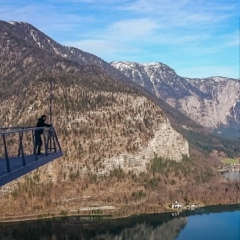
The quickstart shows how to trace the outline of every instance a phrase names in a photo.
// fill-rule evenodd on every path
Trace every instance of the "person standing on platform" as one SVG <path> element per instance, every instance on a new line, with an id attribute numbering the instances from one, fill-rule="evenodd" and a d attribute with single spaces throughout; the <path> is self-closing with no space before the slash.
<path id="1" fill-rule="evenodd" d="M 42 140 L 41 135 L 42 135 L 44 131 L 43 129 L 44 128 L 35 130 L 35 136 L 36 150 L 38 155 L 42 155 L 44 153 L 41 153 L 41 148 L 43 143 Z M 45 123 L 45 122 L 47 118 L 47 116 L 46 115 L 42 115 L 38 120 L 36 127 L 52 127 L 52 125 L 48 124 Z"/>

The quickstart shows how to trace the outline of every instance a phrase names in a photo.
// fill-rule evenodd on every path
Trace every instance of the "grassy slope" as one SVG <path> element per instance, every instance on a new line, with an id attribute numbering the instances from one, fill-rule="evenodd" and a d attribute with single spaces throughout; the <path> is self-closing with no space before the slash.
<path id="1" fill-rule="evenodd" d="M 229 158 L 225 158 L 224 160 L 223 158 L 223 162 L 227 164 L 238 164 L 239 163 L 239 159 L 237 158 L 233 159 Z"/>

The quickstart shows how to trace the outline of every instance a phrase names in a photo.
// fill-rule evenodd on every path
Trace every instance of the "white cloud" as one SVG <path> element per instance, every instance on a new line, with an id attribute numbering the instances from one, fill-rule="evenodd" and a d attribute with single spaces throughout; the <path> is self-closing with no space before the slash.
<path id="1" fill-rule="evenodd" d="M 229 34 L 223 34 L 223 35 L 219 37 L 222 43 L 222 47 L 227 47 L 238 46 L 239 48 L 240 42 L 240 37 L 239 33 L 240 29 L 239 31 L 236 31 Z"/>
<path id="2" fill-rule="evenodd" d="M 202 26 L 206 24 L 211 26 L 215 23 L 222 21 L 230 17 L 239 15 L 238 11 L 239 5 L 237 1 L 232 1 L 224 2 L 212 0 L 207 1 L 203 0 L 164 0 L 159 1 L 159 0 L 140 0 L 136 1 L 133 1 L 129 4 L 122 7 L 123 10 L 138 13 L 142 15 L 151 15 L 167 24 L 167 26 L 178 26 L 195 27 L 197 23 L 197 27 Z"/>
<path id="3" fill-rule="evenodd" d="M 107 28 L 105 34 L 110 37 L 119 38 L 124 41 L 128 41 L 139 37 L 146 36 L 153 33 L 153 31 L 159 28 L 158 24 L 154 21 L 150 19 L 124 19 L 126 20 L 119 21 L 114 23 Z"/>
<path id="4" fill-rule="evenodd" d="M 113 23 L 104 30 L 99 33 L 98 34 L 98 30 L 95 34 L 93 33 L 88 33 L 85 37 L 86 39 L 74 41 L 68 41 L 63 43 L 66 45 L 72 45 L 79 48 L 90 52 L 100 56 L 112 56 L 116 53 L 125 54 L 129 54 L 138 52 L 141 50 L 137 46 L 141 41 L 145 41 L 150 38 L 153 33 L 153 31 L 157 28 L 157 24 L 153 21 L 148 19 L 127 19 Z M 88 35 L 93 36 L 90 38 L 88 38 Z"/>

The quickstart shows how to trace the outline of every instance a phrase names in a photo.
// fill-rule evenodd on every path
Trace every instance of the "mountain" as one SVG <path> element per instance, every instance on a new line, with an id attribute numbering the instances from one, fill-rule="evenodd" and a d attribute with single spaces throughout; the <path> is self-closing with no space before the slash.
<path id="1" fill-rule="evenodd" d="M 27 23 L 1 22 L 1 45 L 4 49 L 1 53 L 1 71 L 2 75 L 1 82 L 2 86 L 1 91 L 2 108 L 0 112 L 3 126 L 34 124 L 37 117 L 43 112 L 48 112 L 49 85 L 50 79 L 54 84 L 54 114 L 58 118 L 55 122 L 56 127 L 60 127 L 60 134 L 69 131 L 75 134 L 75 138 L 82 139 L 78 150 L 73 153 L 83 155 L 87 158 L 90 148 L 93 161 L 107 161 L 107 165 L 113 166 L 116 161 L 122 167 L 122 158 L 130 154 L 132 158 L 138 158 L 136 152 L 140 154 L 140 159 L 144 151 L 149 153 L 148 161 L 153 157 L 153 149 L 158 156 L 166 156 L 178 160 L 185 154 L 189 155 L 187 141 L 173 129 L 168 119 L 159 106 L 136 88 L 133 88 L 125 83 L 126 77 L 121 82 L 99 65 L 104 62 L 93 55 L 62 46 L 58 44 Z M 163 133 L 170 141 L 161 141 Z M 176 143 L 176 148 L 172 149 L 169 156 L 170 147 Z M 86 135 L 93 138 L 86 141 Z M 93 64 L 97 60 L 102 63 Z M 109 69 L 115 69 L 109 65 Z M 100 139 L 105 139 L 106 143 Z"/>
<path id="2" fill-rule="evenodd" d="M 172 107 L 162 100 L 154 96 L 113 67 L 96 56 L 74 48 L 62 46 L 29 24 L 20 22 L 9 22 L 0 21 L 0 43 L 1 47 L 0 56 L 0 99 L 1 103 L 0 116 L 2 127 L 15 126 L 35 126 L 38 117 L 49 112 L 50 81 L 53 85 L 53 123 L 63 149 L 64 157 L 42 167 L 0 189 L 0 206 L 2 219 L 16 215 L 21 215 L 25 217 L 32 214 L 37 217 L 43 214 L 63 215 L 81 212 L 89 212 L 92 206 L 109 211 L 116 216 L 134 213 L 139 210 L 153 211 L 156 205 L 158 210 L 163 210 L 165 205 L 176 199 L 182 200 L 188 197 L 207 203 L 234 201 L 236 197 L 235 185 L 226 182 L 216 170 L 218 154 L 214 154 L 214 150 L 227 152 L 234 145 L 228 148 L 218 139 L 212 136 L 209 131 Z M 227 188 L 232 199 L 222 193 Z M 214 157 L 205 155 L 213 152 Z M 208 198 L 214 192 L 214 197 Z"/>
<path id="3" fill-rule="evenodd" d="M 118 71 L 113 67 L 109 64 L 100 58 L 92 54 L 88 53 L 76 48 L 64 46 L 58 43 L 40 31 L 30 24 L 23 22 L 16 22 L 12 21 L 8 23 L 8 22 L 1 21 L 1 31 L 5 33 L 9 31 L 14 33 L 15 37 L 16 37 L 27 42 L 32 48 L 41 49 L 50 54 L 61 57 L 65 59 L 69 60 L 73 63 L 84 65 L 90 65 L 99 66 L 116 79 L 127 82 L 127 83 L 131 84 L 131 82 L 125 75 Z"/>
<path id="4" fill-rule="evenodd" d="M 210 131 L 220 135 L 235 138 L 239 138 L 240 118 L 240 80 L 222 77 L 211 77 L 202 79 L 192 78 L 186 78 L 178 76 L 174 70 L 162 63 L 143 63 L 143 64 L 132 62 L 113 62 L 110 64 L 123 73 L 133 81 L 142 86 L 150 92 L 176 109 L 210 130 Z"/>
<path id="5" fill-rule="evenodd" d="M 63 168 L 68 179 L 72 170 L 74 172 L 87 173 L 94 169 L 101 174 L 120 167 L 129 171 L 133 170 L 137 172 L 143 171 L 155 154 L 159 156 L 168 157 L 179 161 L 183 154 L 189 155 L 188 143 L 172 126 L 161 108 L 138 89 L 124 82 L 132 83 L 123 74 L 119 73 L 116 69 L 97 57 L 73 48 L 63 47 L 29 24 L 20 22 L 9 22 L 0 21 L 0 28 L 1 32 L 0 41 L 2 48 L 0 55 L 1 67 L 1 84 L 0 95 L 1 105 L 0 114 L 2 127 L 15 126 L 27 126 L 36 124 L 36 120 L 41 114 L 49 112 L 49 82 L 53 81 L 54 97 L 53 115 L 54 125 L 59 133 L 65 156 L 59 165 L 64 164 L 67 159 L 69 168 Z M 54 179 L 63 178 L 57 167 L 52 173 Z M 110 74 L 111 70 L 116 73 Z M 101 67 L 108 64 L 108 67 Z M 123 79 L 118 80 L 122 75 Z"/>
<path id="6" fill-rule="evenodd" d="M 3 47 L 1 54 L 1 73 L 2 79 L 1 98 L 8 100 L 12 97 L 17 105 L 11 108 L 21 110 L 16 112 L 12 111 L 8 112 L 8 104 L 6 104 L 7 108 L 0 109 L 0 113 L 2 116 L 2 126 L 29 124 L 35 125 L 36 114 L 41 115 L 41 108 L 48 112 L 47 103 L 48 105 L 49 92 L 48 87 L 50 79 L 55 83 L 56 89 L 54 89 L 56 97 L 54 101 L 56 108 L 54 114 L 58 117 L 60 110 L 57 95 L 61 96 L 65 86 L 69 87 L 74 84 L 74 93 L 70 98 L 66 92 L 61 100 L 71 102 L 77 99 L 77 103 L 68 103 L 68 111 L 74 107 L 79 111 L 86 111 L 86 101 L 84 97 L 88 96 L 86 92 L 91 88 L 96 88 L 95 91 L 103 90 L 108 88 L 108 91 L 123 92 L 132 87 L 136 93 L 148 98 L 160 107 L 165 107 L 164 111 L 170 113 L 166 116 L 170 119 L 172 125 L 187 138 L 188 142 L 192 142 L 191 147 L 196 148 L 195 139 L 191 139 L 191 134 L 186 134 L 181 131 L 187 131 L 179 119 L 192 126 L 191 131 L 203 134 L 203 139 L 212 137 L 209 132 L 187 119 L 178 112 L 176 112 L 168 105 L 154 98 L 141 87 L 115 68 L 98 57 L 75 48 L 62 46 L 28 23 L 18 22 L 7 22 L 1 21 L 1 43 Z M 42 105 L 41 101 L 36 104 L 36 100 L 44 96 L 37 89 L 43 88 L 46 96 L 44 98 L 45 104 Z M 222 143 L 212 144 L 212 149 L 219 148 L 224 149 Z M 76 81 L 82 88 L 82 84 L 87 84 L 86 89 L 77 90 Z M 204 140 L 200 144 L 197 139 L 200 150 L 206 148 Z M 58 93 L 60 85 L 63 85 L 61 93 Z M 30 93 L 29 88 L 33 83 L 38 86 L 32 86 Z M 81 75 L 82 82 L 76 78 Z M 59 120 L 66 124 L 64 118 Z M 124 90 L 120 89 L 119 86 L 123 86 Z M 28 116 L 22 117 L 27 112 Z M 98 77 L 105 80 L 97 80 Z M 28 106 L 30 100 L 32 106 Z M 33 99 L 28 100 L 25 96 Z M 219 141 L 213 139 L 211 142 Z M 114 81 L 109 80 L 104 83 L 109 78 Z M 39 111 L 34 111 L 34 109 L 39 109 Z M 95 79 L 96 83 L 91 78 Z M 114 89 L 111 88 L 114 84 Z"/>

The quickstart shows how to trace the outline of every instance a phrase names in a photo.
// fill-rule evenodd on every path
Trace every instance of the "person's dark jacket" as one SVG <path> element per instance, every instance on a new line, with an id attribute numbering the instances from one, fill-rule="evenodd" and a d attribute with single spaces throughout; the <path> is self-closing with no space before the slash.
<path id="1" fill-rule="evenodd" d="M 39 118 L 37 123 L 36 127 L 51 127 L 51 125 L 50 124 L 46 124 L 44 119 L 43 118 Z M 35 133 L 41 134 L 39 135 L 43 134 L 43 129 L 39 129 L 35 131 L 37 132 Z"/>

